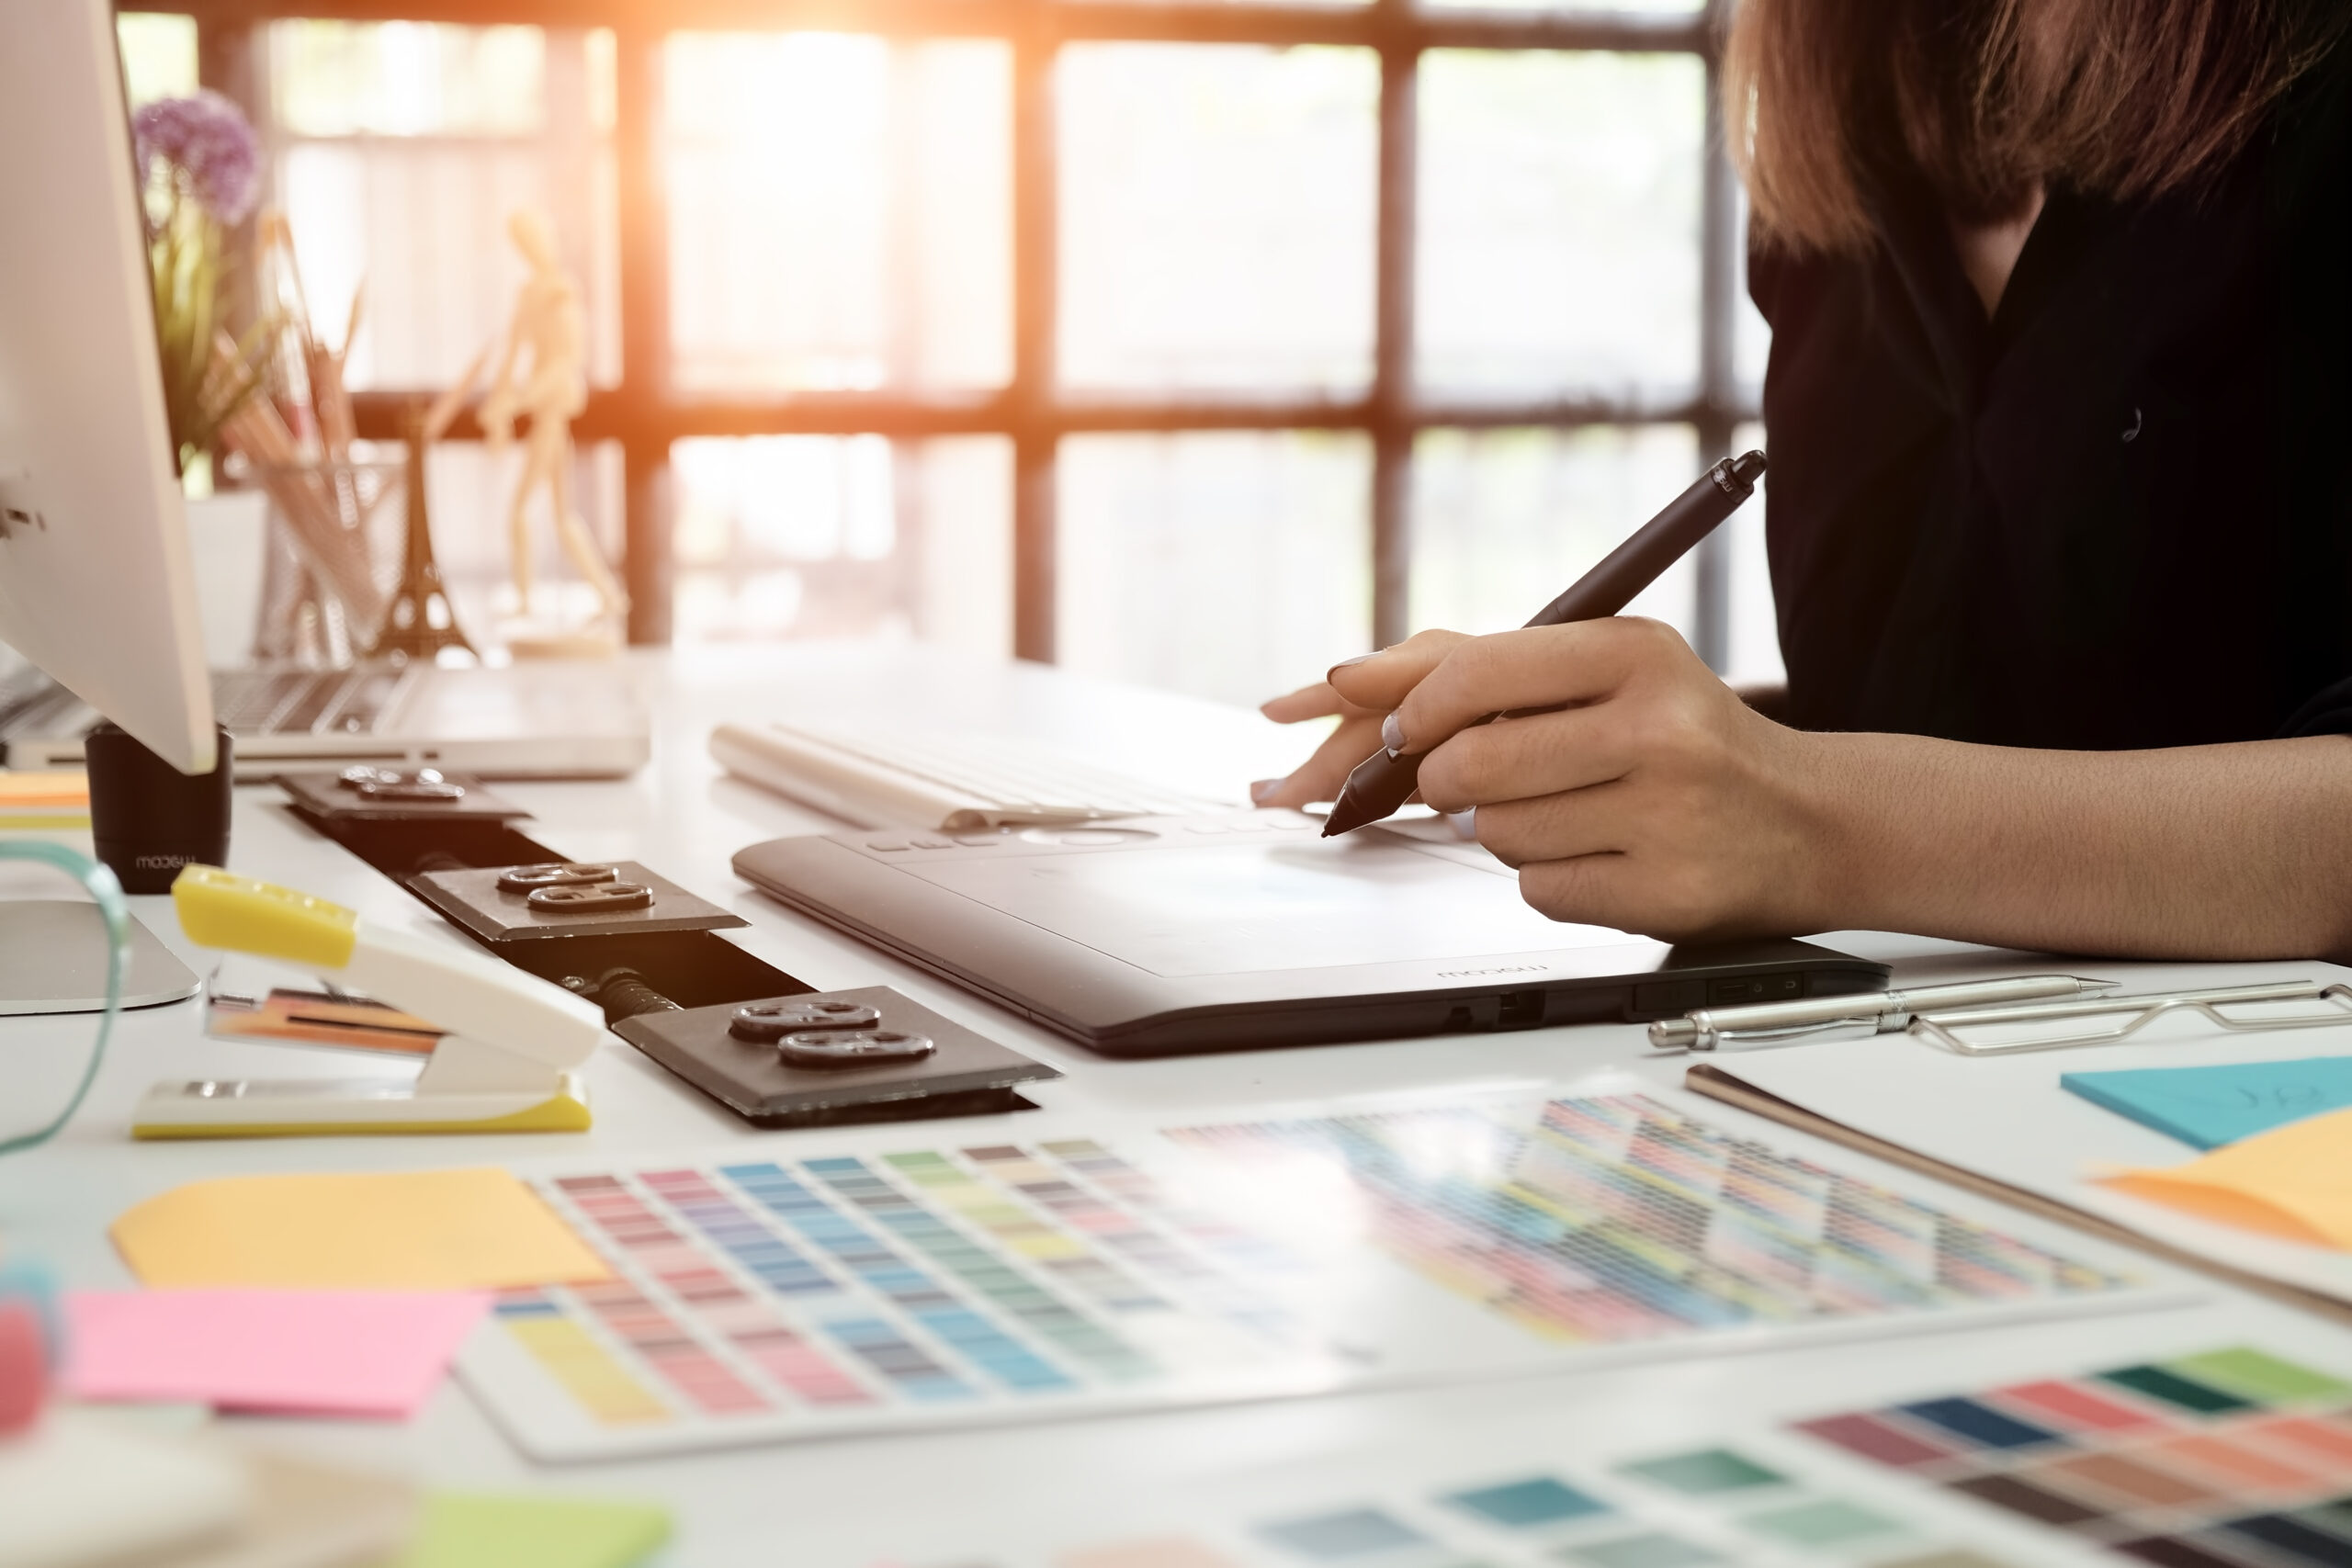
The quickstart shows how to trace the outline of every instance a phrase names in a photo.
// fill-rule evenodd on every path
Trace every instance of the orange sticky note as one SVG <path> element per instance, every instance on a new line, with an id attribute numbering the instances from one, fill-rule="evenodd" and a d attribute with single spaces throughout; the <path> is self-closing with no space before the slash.
<path id="1" fill-rule="evenodd" d="M 21 772 L 0 771 L 0 807 L 77 807 L 86 810 L 90 803 L 86 774 L 79 772 Z"/>
<path id="2" fill-rule="evenodd" d="M 2101 1179 L 2105 1185 L 2214 1222 L 2320 1247 L 2352 1252 L 2352 1107 L 2309 1118 L 2236 1142 L 2175 1168 L 2127 1170 Z"/>
<path id="3" fill-rule="evenodd" d="M 118 1218 L 109 1234 L 132 1271 L 150 1287 L 230 1287 L 335 1290 L 481 1290 L 607 1279 L 610 1272 L 595 1253 L 528 1187 L 503 1168 L 474 1168 L 417 1172 L 246 1176 L 192 1182 L 140 1203 Z"/>

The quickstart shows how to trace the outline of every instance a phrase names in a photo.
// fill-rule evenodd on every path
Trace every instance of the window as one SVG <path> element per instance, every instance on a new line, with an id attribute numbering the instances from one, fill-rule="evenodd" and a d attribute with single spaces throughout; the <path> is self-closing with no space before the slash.
<path id="1" fill-rule="evenodd" d="M 1661 405 L 1690 399 L 1699 386 L 1701 212 L 1707 83 L 1696 55 L 1439 50 L 1424 55 L 1420 73 L 1415 349 L 1417 387 L 1436 397 L 1491 400 L 1586 394 Z"/>
<path id="2" fill-rule="evenodd" d="M 753 35 L 678 32 L 663 46 L 664 160 L 670 232 L 670 385 L 681 393 L 752 396 L 808 391 L 1002 388 L 1012 374 L 1009 48 L 994 40 L 953 39 L 896 45 L 881 37 L 818 33 Z"/>
<path id="3" fill-rule="evenodd" d="M 1165 8 L 1133 0 L 835 0 L 812 29 L 801 0 L 671 0 L 661 6 L 476 0 L 464 23 L 384 20 L 376 2 L 219 0 L 181 15 L 122 17 L 134 94 L 182 90 L 197 71 L 255 111 L 319 315 L 368 294 L 353 368 L 366 433 L 394 438 L 405 401 L 459 375 L 500 329 L 519 270 L 503 238 L 512 208 L 546 212 L 587 297 L 594 390 L 579 425 L 582 509 L 626 562 L 637 639 L 905 634 L 1036 657 L 1231 700 L 1252 700 L 1416 625 L 1510 626 L 1643 520 L 1752 422 L 1766 338 L 1736 287 L 1744 209 L 1713 142 L 1713 0 L 1615 0 L 1604 9 L 1529 1 L 1374 0 Z M 1752 510 L 1636 606 L 1673 622 L 1734 679 L 1778 674 L 1758 521 Z M 496 614 L 503 538 L 497 464 L 461 439 L 435 457 L 436 542 L 464 612 Z"/>
<path id="4" fill-rule="evenodd" d="M 146 13 L 126 13 L 118 17 L 118 29 L 130 103 L 134 107 L 163 97 L 187 95 L 198 85 L 197 28 L 187 16 Z"/>
<path id="5" fill-rule="evenodd" d="M 1059 383 L 1075 392 L 1361 396 L 1373 381 L 1380 78 L 1378 56 L 1367 49 L 1083 42 L 1065 47 L 1058 62 Z"/>

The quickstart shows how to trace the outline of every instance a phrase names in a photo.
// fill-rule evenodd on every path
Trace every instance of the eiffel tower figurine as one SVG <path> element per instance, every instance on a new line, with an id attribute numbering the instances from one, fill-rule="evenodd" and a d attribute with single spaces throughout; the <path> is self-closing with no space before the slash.
<path id="1" fill-rule="evenodd" d="M 445 649 L 459 649 L 479 660 L 479 655 L 459 629 L 433 554 L 426 491 L 426 453 L 436 432 L 434 413 L 421 405 L 410 409 L 406 423 L 406 534 L 401 581 L 390 597 L 384 618 L 368 658 L 431 661 Z"/>

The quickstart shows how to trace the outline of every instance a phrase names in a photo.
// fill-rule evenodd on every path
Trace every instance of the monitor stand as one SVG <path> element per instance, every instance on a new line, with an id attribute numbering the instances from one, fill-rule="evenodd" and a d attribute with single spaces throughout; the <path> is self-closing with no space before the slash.
<path id="1" fill-rule="evenodd" d="M 102 1010 L 105 1004 L 107 945 L 103 919 L 96 906 L 85 901 L 0 899 L 0 1015 L 62 1013 Z M 120 1005 L 126 1010 L 178 1001 L 196 994 L 202 982 L 135 917 L 130 919 L 130 960 Z"/>

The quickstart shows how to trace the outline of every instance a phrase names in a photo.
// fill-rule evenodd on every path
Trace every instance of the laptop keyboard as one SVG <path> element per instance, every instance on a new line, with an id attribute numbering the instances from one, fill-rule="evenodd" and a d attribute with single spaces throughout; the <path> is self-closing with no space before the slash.
<path id="1" fill-rule="evenodd" d="M 213 677 L 214 707 L 220 723 L 233 733 L 266 733 L 277 728 L 271 721 L 288 709 L 310 686 L 336 677 L 336 672 L 251 671 L 216 672 Z"/>
<path id="2" fill-rule="evenodd" d="M 341 703 L 334 715 L 334 728 L 349 734 L 373 733 L 403 675 L 398 671 L 364 669 L 354 672 L 356 678 L 345 684 Z"/>
<path id="3" fill-rule="evenodd" d="M 336 671 L 235 671 L 212 672 L 214 704 L 217 721 L 233 736 L 322 733 L 359 735 L 374 733 L 403 675 L 399 669 L 361 667 Z M 0 692 L 0 735 L 63 738 L 84 736 L 100 721 L 97 715 L 63 688 L 40 676 L 38 687 L 19 693 Z"/>
<path id="4" fill-rule="evenodd" d="M 216 671 L 213 677 L 215 708 L 222 726 L 234 734 L 257 735 L 313 732 L 324 722 L 328 731 L 358 734 L 372 732 L 400 680 L 399 671 L 364 667 L 337 671 Z"/>

